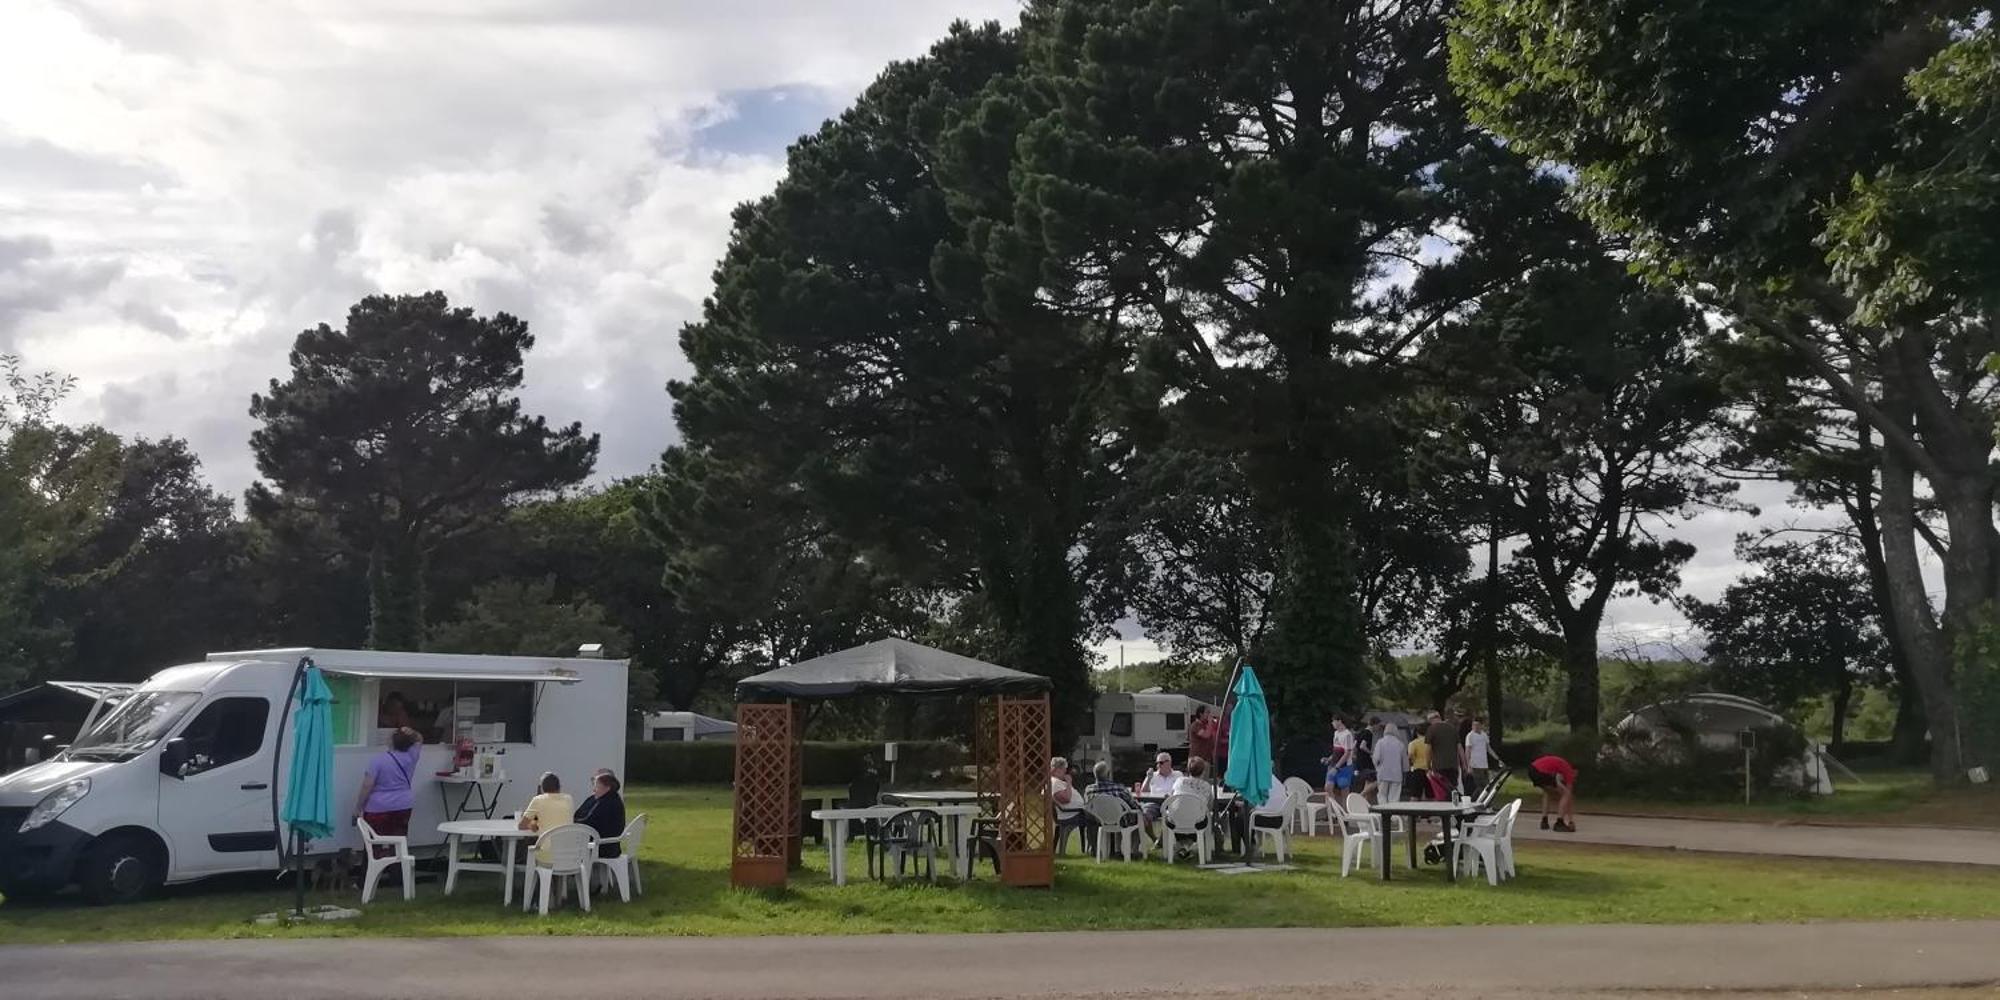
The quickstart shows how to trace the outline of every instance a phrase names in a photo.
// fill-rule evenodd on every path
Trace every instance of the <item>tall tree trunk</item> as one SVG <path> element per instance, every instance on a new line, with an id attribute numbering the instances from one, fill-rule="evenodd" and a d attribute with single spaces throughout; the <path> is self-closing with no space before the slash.
<path id="1" fill-rule="evenodd" d="M 1498 617 L 1501 611 L 1502 588 L 1499 573 L 1500 536 L 1497 517 L 1488 525 L 1485 629 L 1484 660 L 1483 667 L 1488 735 L 1492 743 L 1498 745 L 1504 739 L 1504 696 L 1498 644 L 1495 638 Z"/>
<path id="2" fill-rule="evenodd" d="M 1564 663 L 1567 679 L 1565 698 L 1565 711 L 1571 733 L 1598 733 L 1601 702 L 1597 641 L 1599 620 L 1597 616 L 1577 614 L 1563 617 L 1562 625 L 1564 636 Z"/>
<path id="3" fill-rule="evenodd" d="M 1895 448 L 1885 448 L 1882 453 L 1882 491 L 1877 511 L 1890 597 L 1888 606 L 1910 654 L 1908 662 L 1917 695 L 1922 700 L 1931 737 L 1930 767 L 1938 781 L 1952 781 L 1960 770 L 1957 744 L 1956 709 L 1952 697 L 1950 661 L 1946 639 L 1936 620 L 1923 579 L 1917 546 L 1913 470 Z M 1893 399 L 1885 399 L 1885 408 L 1893 404 Z"/>
<path id="4" fill-rule="evenodd" d="M 370 622 L 368 643 L 369 649 L 411 651 L 422 649 L 425 624 L 424 595 L 425 557 L 420 543 L 409 529 L 393 526 L 382 533 L 370 553 L 368 574 L 370 587 Z"/>
<path id="5" fill-rule="evenodd" d="M 1927 726 L 1922 707 L 1923 703 L 1909 665 L 1911 651 L 1898 616 L 1891 611 L 1891 587 L 1878 524 L 1872 473 L 1855 485 L 1847 510 L 1861 547 L 1868 574 L 1871 593 L 1880 615 L 1896 689 L 1897 705 L 1891 741 L 1891 757 L 1897 764 L 1912 765 L 1923 761 L 1925 754 L 1924 742 Z M 1856 422 L 1859 439 L 1864 450 L 1871 446 L 1871 428 L 1864 419 Z"/>

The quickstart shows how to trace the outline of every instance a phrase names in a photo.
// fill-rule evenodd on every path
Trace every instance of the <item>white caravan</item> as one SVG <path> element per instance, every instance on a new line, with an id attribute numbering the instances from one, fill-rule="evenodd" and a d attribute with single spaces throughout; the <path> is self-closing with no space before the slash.
<path id="1" fill-rule="evenodd" d="M 352 811 L 364 771 L 396 726 L 408 725 L 424 734 L 410 833 L 411 847 L 442 844 L 438 824 L 465 811 L 467 784 L 439 782 L 458 765 L 456 745 L 468 738 L 502 783 L 491 798 L 498 816 L 524 805 L 539 774 L 552 771 L 579 792 L 597 767 L 623 772 L 628 664 L 620 660 L 440 654 L 289 648 L 208 654 L 206 661 L 160 670 L 112 710 L 100 713 L 73 744 L 51 759 L 0 778 L 0 894 L 50 893 L 74 882 L 99 902 L 136 898 L 159 884 L 185 882 L 217 874 L 276 869 L 281 864 L 274 803 L 281 802 L 293 747 L 287 698 L 300 658 L 311 658 L 333 691 L 335 836 L 309 846 L 311 855 L 361 846 Z"/>
<path id="2" fill-rule="evenodd" d="M 1141 750 L 1150 754 L 1160 750 L 1177 751 L 1176 760 L 1184 760 L 1189 743 L 1189 727 L 1196 709 L 1205 706 L 1211 715 L 1218 713 L 1218 707 L 1186 695 L 1150 691 L 1138 693 L 1102 693 L 1097 696 L 1092 714 L 1092 727 L 1080 740 L 1075 754 L 1082 758 L 1106 750 Z"/>

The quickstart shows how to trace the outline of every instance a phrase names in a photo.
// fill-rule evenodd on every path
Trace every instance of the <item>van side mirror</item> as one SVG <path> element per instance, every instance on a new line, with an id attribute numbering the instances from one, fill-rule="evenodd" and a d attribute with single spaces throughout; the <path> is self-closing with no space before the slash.
<path id="1" fill-rule="evenodd" d="M 188 747 L 185 738 L 176 737 L 167 741 L 163 747 L 159 764 L 161 773 L 178 779 L 184 777 L 182 773 L 190 758 Z"/>

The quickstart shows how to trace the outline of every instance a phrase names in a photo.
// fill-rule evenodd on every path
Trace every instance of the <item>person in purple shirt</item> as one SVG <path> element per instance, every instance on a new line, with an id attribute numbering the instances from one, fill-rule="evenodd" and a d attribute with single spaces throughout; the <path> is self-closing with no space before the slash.
<path id="1" fill-rule="evenodd" d="M 396 730 L 391 736 L 391 747 L 371 759 L 362 782 L 356 812 L 380 836 L 406 836 L 414 803 L 413 785 L 419 762 L 422 738 L 414 729 L 406 726 Z"/>

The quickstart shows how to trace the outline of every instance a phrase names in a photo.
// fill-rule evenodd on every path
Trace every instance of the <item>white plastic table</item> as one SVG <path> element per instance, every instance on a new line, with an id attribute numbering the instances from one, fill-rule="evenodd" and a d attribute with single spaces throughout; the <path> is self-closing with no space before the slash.
<path id="1" fill-rule="evenodd" d="M 1457 824 L 1487 811 L 1471 801 L 1457 802 L 1426 800 L 1376 804 L 1370 808 L 1371 813 L 1390 817 L 1406 816 L 1411 818 L 1408 835 L 1409 867 L 1417 869 L 1417 839 L 1416 820 L 1426 818 L 1436 818 L 1441 822 L 1447 880 L 1456 882 L 1456 860 L 1453 854 L 1453 838 Z M 1391 879 L 1391 868 L 1388 828 L 1385 824 L 1382 841 L 1378 846 L 1378 853 L 1381 857 L 1381 876 L 1384 881 Z"/>
<path id="2" fill-rule="evenodd" d="M 856 808 L 820 809 L 812 812 L 810 817 L 830 824 L 828 844 L 830 855 L 830 870 L 836 885 L 846 885 L 846 847 L 852 820 L 883 820 L 910 810 L 907 806 L 890 805 Z M 922 808 L 944 817 L 948 824 L 946 849 L 954 872 L 961 881 L 969 878 L 969 871 L 964 865 L 971 853 L 964 849 L 964 821 L 978 816 L 981 811 L 978 805 L 943 805 Z"/>
<path id="3" fill-rule="evenodd" d="M 448 866 L 444 892 L 448 896 L 455 887 L 456 879 L 460 871 L 493 872 L 503 875 L 503 905 L 511 905 L 516 844 L 525 841 L 531 841 L 539 836 L 539 832 L 519 829 L 516 820 L 497 819 L 451 821 L 439 824 L 438 831 L 448 835 L 447 850 Z M 491 839 L 499 841 L 502 860 L 499 864 L 461 860 L 461 846 L 464 839 Z"/>
<path id="4" fill-rule="evenodd" d="M 938 790 L 934 791 L 912 791 L 882 792 L 882 798 L 913 805 L 929 806 L 976 804 L 981 798 L 996 798 L 995 793 L 984 793 L 966 790 Z"/>

